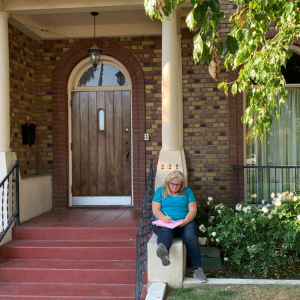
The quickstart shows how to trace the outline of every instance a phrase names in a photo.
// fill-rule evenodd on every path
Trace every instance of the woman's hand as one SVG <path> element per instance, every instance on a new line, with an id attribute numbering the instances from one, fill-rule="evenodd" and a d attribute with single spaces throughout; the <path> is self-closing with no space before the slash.
<path id="1" fill-rule="evenodd" d="M 161 210 L 161 204 L 157 202 L 152 202 L 152 210 L 154 215 L 157 219 L 161 220 L 165 223 L 171 223 L 172 219 L 171 217 L 165 215 Z"/>
<path id="2" fill-rule="evenodd" d="M 182 227 L 186 225 L 188 222 L 185 221 L 187 220 L 177 220 L 178 223 L 179 221 L 183 223 L 178 226 L 178 227 Z"/>
<path id="3" fill-rule="evenodd" d="M 163 222 L 166 223 L 171 223 L 172 219 L 172 218 L 168 216 L 164 216 L 162 219 Z"/>

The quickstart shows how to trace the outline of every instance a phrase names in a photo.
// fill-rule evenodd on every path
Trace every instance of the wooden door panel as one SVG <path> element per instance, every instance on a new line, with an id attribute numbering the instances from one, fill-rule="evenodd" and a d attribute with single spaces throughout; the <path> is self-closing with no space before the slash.
<path id="1" fill-rule="evenodd" d="M 98 147 L 97 134 L 98 130 L 97 113 L 97 105 L 96 92 L 89 92 L 89 99 L 88 116 L 89 116 L 88 120 L 89 126 L 88 124 L 88 129 L 89 133 L 88 134 L 89 140 L 88 144 L 89 148 L 89 184 L 90 196 L 98 196 L 98 184 L 97 186 L 98 178 L 98 168 L 97 164 L 98 160 Z"/>
<path id="2" fill-rule="evenodd" d="M 122 124 L 122 103 L 121 92 L 115 92 L 114 95 L 114 140 L 115 162 L 115 195 L 117 196 L 121 196 L 122 194 L 122 175 L 123 167 L 122 169 L 123 163 L 123 154 L 122 149 L 123 151 L 122 135 L 123 131 Z"/>
<path id="3" fill-rule="evenodd" d="M 78 159 L 80 156 L 80 95 L 79 93 L 75 93 L 72 98 L 72 155 L 73 159 L 72 160 L 72 192 L 74 196 L 79 196 L 81 195 L 80 186 L 80 178 L 81 180 L 80 173 L 80 165 L 81 167 L 80 159 Z"/>
<path id="4" fill-rule="evenodd" d="M 98 196 L 105 196 L 106 192 L 106 170 L 105 172 L 106 166 L 106 160 L 105 156 L 106 152 L 105 150 L 106 148 L 105 131 L 100 131 L 98 129 Z M 105 110 L 104 111 L 105 118 L 106 120 L 106 110 L 105 103 L 104 92 L 97 92 L 97 112 L 101 109 Z M 100 122 L 99 121 L 98 117 L 96 122 Z M 106 123 L 105 125 L 105 129 L 106 131 Z"/>
<path id="5" fill-rule="evenodd" d="M 109 196 L 131 196 L 131 97 L 129 91 L 113 91 L 111 92 L 72 92 L 72 172 L 73 196 L 86 197 Z M 104 109 L 105 121 L 105 127 L 104 131 L 99 131 L 99 110 Z M 127 160 L 126 151 L 129 153 Z"/>
<path id="6" fill-rule="evenodd" d="M 123 174 L 122 178 L 123 196 L 130 196 L 131 194 L 131 105 L 130 92 L 128 91 L 124 91 L 122 92 L 123 114 L 122 120 L 123 124 L 123 134 L 122 138 L 123 150 Z M 127 160 L 126 153 L 127 149 L 129 153 L 128 159 Z"/>
<path id="7" fill-rule="evenodd" d="M 106 110 L 106 130 L 105 128 L 106 134 L 106 178 L 107 182 L 106 187 L 106 194 L 109 196 L 113 196 L 115 192 L 115 168 L 114 145 L 114 121 L 113 117 L 114 115 L 113 111 L 114 109 L 113 92 L 106 92 L 105 94 Z"/>
<path id="8" fill-rule="evenodd" d="M 88 118 L 89 98 L 89 93 L 87 92 L 83 92 L 80 96 L 80 120 L 81 124 L 80 129 L 81 134 L 80 137 L 80 154 L 81 168 L 80 166 L 81 172 L 81 195 L 84 196 L 89 196 L 90 193 L 89 188 L 89 167 L 88 169 L 89 163 L 89 142 L 88 133 L 89 133 L 88 129 L 89 122 Z"/>

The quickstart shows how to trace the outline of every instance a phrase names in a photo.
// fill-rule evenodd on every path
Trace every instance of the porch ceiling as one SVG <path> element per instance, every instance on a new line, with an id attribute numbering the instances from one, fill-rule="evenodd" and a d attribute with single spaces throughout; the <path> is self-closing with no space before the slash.
<path id="1" fill-rule="evenodd" d="M 80 38 L 92 38 L 94 34 L 93 22 L 93 18 L 89 13 L 93 11 L 100 12 L 96 19 L 96 37 L 130 36 L 147 35 L 161 35 L 161 22 L 158 20 L 151 20 L 145 13 L 143 5 L 144 0 L 120 0 L 116 1 L 112 0 L 34 0 L 2 0 L 3 3 L 0 2 L 0 10 L 2 5 L 4 11 L 10 14 L 9 23 L 10 23 L 35 40 L 48 39 L 62 39 L 69 38 L 73 39 Z"/>

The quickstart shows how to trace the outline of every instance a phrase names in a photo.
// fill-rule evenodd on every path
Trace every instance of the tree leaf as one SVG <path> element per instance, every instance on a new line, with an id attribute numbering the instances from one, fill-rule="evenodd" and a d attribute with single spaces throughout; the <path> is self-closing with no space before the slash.
<path id="1" fill-rule="evenodd" d="M 194 47 L 193 56 L 194 60 L 196 63 L 199 62 L 203 52 L 203 42 L 202 38 L 200 34 L 196 34 L 194 38 Z"/>
<path id="2" fill-rule="evenodd" d="M 235 37 L 228 35 L 226 41 L 226 46 L 228 50 L 231 54 L 235 54 L 238 49 L 239 49 L 239 45 L 237 39 Z"/>
<path id="3" fill-rule="evenodd" d="M 194 18 L 194 12 L 193 10 L 187 15 L 186 22 L 186 23 L 189 29 L 192 30 L 193 30 L 193 29 L 196 25 L 197 23 Z"/>
<path id="4" fill-rule="evenodd" d="M 200 4 L 202 2 L 199 0 L 190 0 L 190 3 L 192 7 L 196 7 L 195 6 Z"/>
<path id="5" fill-rule="evenodd" d="M 218 0 L 209 0 L 208 4 L 212 11 L 212 12 L 216 13 L 220 11 L 220 4 Z"/>
<path id="6" fill-rule="evenodd" d="M 202 24 L 204 19 L 206 19 L 206 15 L 207 7 L 204 7 L 206 6 L 201 4 L 197 6 L 194 11 L 194 17 L 195 21 L 199 24 Z"/>
<path id="7" fill-rule="evenodd" d="M 286 5 L 285 10 L 286 17 L 287 16 L 289 16 L 293 9 L 293 5 L 294 6 L 292 2 L 290 2 Z"/>
<path id="8" fill-rule="evenodd" d="M 234 83 L 232 86 L 231 91 L 232 95 L 235 95 L 237 92 L 237 83 Z"/>

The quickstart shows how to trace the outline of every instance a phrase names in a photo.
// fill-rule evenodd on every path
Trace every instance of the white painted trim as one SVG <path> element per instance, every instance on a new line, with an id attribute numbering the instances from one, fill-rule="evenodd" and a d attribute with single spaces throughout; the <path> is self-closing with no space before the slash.
<path id="1" fill-rule="evenodd" d="M 73 197 L 73 202 L 72 204 L 76 206 L 99 205 L 125 205 L 130 206 L 132 201 L 130 196 L 101 196 L 95 197 L 91 196 L 89 197 Z"/>
<path id="2" fill-rule="evenodd" d="M 78 205 L 73 203 L 73 200 L 77 197 L 72 197 L 71 189 L 72 181 L 72 156 L 71 145 L 72 137 L 71 114 L 71 108 L 70 104 L 71 98 L 71 92 L 75 90 L 78 91 L 94 91 L 129 90 L 131 93 L 131 149 L 133 149 L 132 122 L 132 83 L 130 75 L 125 66 L 120 62 L 114 58 L 106 55 L 101 55 L 101 61 L 108 64 L 113 65 L 121 71 L 125 77 L 128 84 L 128 87 L 92 87 L 88 88 L 84 87 L 77 87 L 81 74 L 91 67 L 90 61 L 89 57 L 88 57 L 77 64 L 71 73 L 68 82 L 68 129 L 68 140 L 69 162 L 69 206 Z M 133 194 L 133 169 L 131 165 L 131 191 Z M 105 205 L 134 205 L 132 196 L 129 204 L 117 204 L 113 203 Z M 85 203 L 84 205 L 103 205 L 105 204 L 89 204 Z M 132 165 L 133 158 L 131 150 L 131 163 Z"/>

